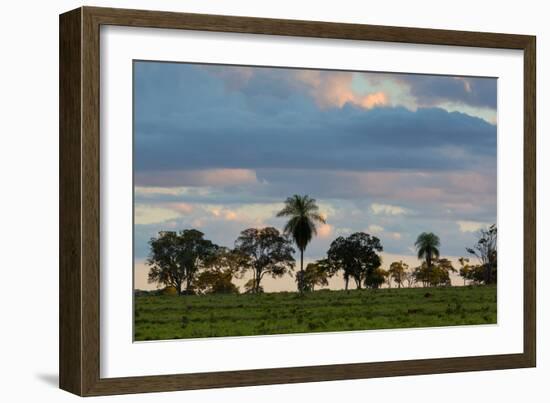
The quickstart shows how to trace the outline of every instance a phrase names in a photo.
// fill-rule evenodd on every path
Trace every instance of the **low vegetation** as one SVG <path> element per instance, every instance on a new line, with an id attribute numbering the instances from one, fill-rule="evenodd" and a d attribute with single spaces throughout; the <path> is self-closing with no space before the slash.
<path id="1" fill-rule="evenodd" d="M 414 288 L 336 291 L 321 290 L 301 295 L 297 292 L 233 294 L 188 295 L 184 297 L 153 292 L 136 292 L 135 303 L 135 341 L 257 335 L 405 328 L 465 325 L 495 324 L 497 317 L 497 293 L 495 285 L 482 286 Z"/>

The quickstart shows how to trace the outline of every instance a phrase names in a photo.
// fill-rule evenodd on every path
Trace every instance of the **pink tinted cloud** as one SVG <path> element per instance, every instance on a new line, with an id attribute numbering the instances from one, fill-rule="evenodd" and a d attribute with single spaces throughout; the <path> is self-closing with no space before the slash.
<path id="1" fill-rule="evenodd" d="M 317 228 L 317 232 L 320 238 L 327 238 L 331 236 L 333 232 L 333 226 L 329 224 L 322 224 Z"/>
<path id="2" fill-rule="evenodd" d="M 256 171 L 248 169 L 207 169 L 203 170 L 177 170 L 156 172 L 152 171 L 144 172 L 136 174 L 136 186 L 173 187 L 196 186 L 207 186 L 218 187 L 248 184 L 253 184 L 257 182 Z"/>
<path id="3" fill-rule="evenodd" d="M 469 199 L 474 195 L 478 196 L 486 194 L 493 194 L 496 189 L 496 180 L 493 176 L 475 172 L 431 172 L 392 171 L 388 172 L 343 172 L 339 174 L 356 183 L 360 188 L 373 195 L 388 196 L 392 195 L 393 197 L 419 201 L 426 200 L 440 200 L 450 196 L 449 191 L 452 190 L 453 200 L 457 194 L 463 193 Z"/>
<path id="4" fill-rule="evenodd" d="M 368 109 L 378 106 L 388 105 L 389 101 L 387 94 L 381 91 L 365 94 L 358 94 L 353 90 L 352 85 L 353 73 L 345 72 L 329 72 L 309 70 L 300 70 L 295 72 L 295 77 L 297 81 L 306 87 L 306 89 L 320 107 L 324 108 L 335 107 L 341 108 L 348 103 Z"/>
<path id="5" fill-rule="evenodd" d="M 172 209 L 182 214 L 187 214 L 185 215 L 192 213 L 193 209 L 194 209 L 193 205 L 192 205 L 188 203 L 167 203 L 167 207 Z"/>

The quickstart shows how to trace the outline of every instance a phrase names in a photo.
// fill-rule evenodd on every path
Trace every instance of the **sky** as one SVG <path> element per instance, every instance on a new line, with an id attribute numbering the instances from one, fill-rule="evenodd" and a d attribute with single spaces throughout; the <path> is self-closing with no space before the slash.
<path id="1" fill-rule="evenodd" d="M 134 248 L 136 288 L 149 289 L 157 287 L 147 283 L 148 240 L 163 230 L 198 229 L 216 244 L 232 247 L 240 232 L 246 228 L 272 226 L 282 230 L 286 220 L 274 217 L 288 195 L 305 194 L 316 199 L 327 224 L 318 226 L 318 234 L 305 250 L 305 263 L 325 257 L 330 244 L 336 237 L 362 231 L 379 237 L 384 248 L 382 268 L 387 268 L 392 261 L 402 259 L 414 267 L 420 264 L 415 256 L 414 241 L 421 232 L 435 232 L 441 239 L 441 255 L 453 260 L 466 255 L 465 248 L 474 244 L 478 230 L 496 222 L 497 206 L 497 79 L 490 78 L 298 69 L 136 61 L 134 67 Z M 265 291 L 296 290 L 294 279 L 288 278 L 266 282 Z M 330 288 L 341 288 L 341 282 L 334 278 Z"/>

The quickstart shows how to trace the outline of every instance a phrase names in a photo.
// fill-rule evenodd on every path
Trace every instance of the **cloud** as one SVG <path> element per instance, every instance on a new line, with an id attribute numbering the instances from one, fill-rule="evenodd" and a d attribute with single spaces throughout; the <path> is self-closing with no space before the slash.
<path id="1" fill-rule="evenodd" d="M 456 223 L 458 226 L 460 231 L 463 232 L 476 232 L 480 230 L 480 229 L 487 228 L 489 224 L 483 222 L 467 221 L 457 221 Z"/>
<path id="2" fill-rule="evenodd" d="M 139 204 L 135 206 L 134 215 L 134 220 L 135 224 L 147 224 L 158 223 L 173 219 L 179 216 L 178 212 L 174 211 L 173 209 L 147 205 L 141 205 Z"/>
<path id="3" fill-rule="evenodd" d="M 391 75 L 393 79 L 408 86 L 412 95 L 416 98 L 419 106 L 429 106 L 438 105 L 438 103 L 451 101 L 455 103 L 461 103 L 467 105 L 495 109 L 497 105 L 497 78 L 463 77 L 428 75 L 400 74 L 398 75 Z"/>
<path id="4" fill-rule="evenodd" d="M 374 224 L 372 224 L 368 226 L 367 229 L 369 232 L 376 233 L 383 232 L 384 230 L 385 229 L 381 226 Z"/>
<path id="5" fill-rule="evenodd" d="M 333 226 L 329 224 L 321 224 L 317 229 L 318 236 L 319 236 L 322 238 L 327 238 L 333 235 Z"/>
<path id="6" fill-rule="evenodd" d="M 187 203 L 170 203 L 166 206 L 182 214 L 189 214 L 193 211 L 193 207 L 191 204 Z"/>
<path id="7" fill-rule="evenodd" d="M 136 178 L 152 186 L 163 178 L 162 183 L 167 186 L 183 186 L 180 182 L 203 185 L 205 178 L 187 177 L 187 170 L 244 169 L 252 171 L 283 166 L 299 169 L 315 168 L 358 170 L 412 169 L 449 170 L 478 166 L 488 161 L 496 161 L 496 127 L 482 119 L 463 113 L 446 111 L 430 99 L 443 99 L 441 106 L 456 102 L 463 105 L 463 97 L 452 98 L 452 91 L 448 89 L 430 98 L 425 95 L 424 107 L 402 107 L 389 97 L 390 88 L 410 85 L 416 78 L 399 81 L 395 78 L 382 80 L 384 85 L 360 87 L 353 80 L 359 73 L 283 69 L 249 68 L 255 72 L 243 74 L 239 67 L 211 66 L 207 70 L 196 65 L 137 63 L 136 68 L 135 158 Z M 247 76 L 228 90 L 227 85 L 233 75 Z M 453 82 L 452 88 L 464 90 L 464 83 L 446 78 L 443 82 Z M 400 150 L 401 158 L 393 158 L 396 149 Z M 418 83 L 428 93 L 428 84 Z M 476 80 L 471 87 L 473 93 L 478 84 Z M 368 73 L 368 82 L 375 75 Z M 252 174 L 244 180 L 254 180 Z M 223 186 L 219 179 L 215 185 Z"/>
<path id="8" fill-rule="evenodd" d="M 319 236 L 314 238 L 306 251 L 306 259 L 322 258 L 334 237 L 368 229 L 379 235 L 386 251 L 398 254 L 408 254 L 418 234 L 427 230 L 437 233 L 442 239 L 442 253 L 458 255 L 474 241 L 472 232 L 461 232 L 458 222 L 496 222 L 496 126 L 489 123 L 496 112 L 496 80 L 446 77 L 421 77 L 393 74 L 301 71 L 296 69 L 214 66 L 146 62 L 135 64 L 135 125 L 134 142 L 135 204 L 141 207 L 135 229 L 136 256 L 147 255 L 147 240 L 164 227 L 176 230 L 197 227 L 216 243 L 231 247 L 239 233 L 247 227 L 270 225 L 282 229 L 286 220 L 274 216 L 288 195 L 307 194 L 317 199 L 322 213 L 328 218 L 328 226 L 319 226 Z"/>
<path id="9" fill-rule="evenodd" d="M 179 188 L 169 187 L 171 188 L 163 187 L 155 187 L 151 186 L 149 187 L 135 186 L 134 191 L 135 195 L 147 197 L 150 196 L 167 195 L 171 195 L 173 196 L 182 194 L 186 189 Z"/>
<path id="10" fill-rule="evenodd" d="M 252 170 L 248 169 L 206 169 L 204 170 L 172 170 L 154 171 L 138 172 L 135 177 L 135 183 L 141 187 L 150 186 L 154 188 L 166 187 L 207 186 L 218 187 L 257 183 L 256 173 Z M 164 193 L 169 195 L 169 192 Z"/>
<path id="11" fill-rule="evenodd" d="M 347 72 L 332 72 L 316 70 L 296 70 L 294 75 L 300 83 L 304 84 L 309 94 L 314 98 L 316 103 L 322 108 L 336 107 L 341 108 L 346 104 L 350 104 L 362 107 L 368 109 L 378 106 L 387 105 L 389 102 L 388 95 L 381 91 L 374 92 L 366 94 L 360 94 L 354 91 L 352 84 L 353 77 L 353 73 Z"/>
<path id="12" fill-rule="evenodd" d="M 403 215 L 407 213 L 407 209 L 404 208 L 399 206 L 385 204 L 373 203 L 372 205 L 371 203 L 371 208 L 372 212 L 376 215 L 389 215 L 393 216 L 398 215 Z"/>

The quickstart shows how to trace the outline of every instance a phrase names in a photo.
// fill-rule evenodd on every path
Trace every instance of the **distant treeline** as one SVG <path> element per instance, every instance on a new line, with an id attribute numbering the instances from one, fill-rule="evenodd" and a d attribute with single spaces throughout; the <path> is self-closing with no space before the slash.
<path id="1" fill-rule="evenodd" d="M 194 229 L 186 229 L 179 232 L 163 231 L 149 241 L 150 253 L 146 263 L 150 266 L 148 282 L 163 285 L 177 294 L 240 293 L 233 280 L 251 272 L 252 277 L 244 286 L 244 293 L 258 293 L 263 291 L 261 281 L 266 275 L 276 279 L 288 275 L 293 276 L 296 263 L 294 256 L 296 246 L 300 253 L 300 269 L 295 275 L 298 292 L 303 293 L 328 285 L 328 279 L 340 273 L 343 277 L 346 291 L 351 280 L 358 289 L 365 288 L 376 289 L 387 283 L 389 287 L 393 282 L 398 288 L 421 286 L 426 287 L 451 286 L 450 273 L 458 272 L 466 284 L 495 284 L 497 277 L 497 251 L 496 247 L 497 231 L 496 224 L 480 231 L 476 245 L 465 250 L 478 261 L 474 264 L 469 258 L 459 258 L 460 269 L 454 268 L 450 260 L 440 257 L 440 240 L 437 235 L 425 232 L 419 235 L 415 243 L 418 258 L 423 260 L 421 265 L 412 269 L 402 261 L 392 262 L 386 270 L 381 267 L 382 261 L 379 253 L 384 251 L 380 239 L 365 232 L 357 232 L 345 237 L 341 236 L 333 240 L 324 258 L 303 267 L 303 252 L 316 233 L 316 223 L 325 223 L 325 218 L 319 213 L 315 200 L 307 196 L 296 195 L 287 199 L 284 207 L 276 216 L 289 218 L 283 233 L 273 227 L 243 229 L 232 248 L 217 245 L 207 239 L 201 231 Z"/>

